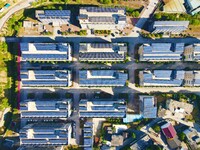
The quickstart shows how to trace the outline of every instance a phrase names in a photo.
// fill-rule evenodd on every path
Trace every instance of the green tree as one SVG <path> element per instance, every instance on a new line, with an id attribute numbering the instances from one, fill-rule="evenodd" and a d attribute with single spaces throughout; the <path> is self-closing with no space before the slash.
<path id="1" fill-rule="evenodd" d="M 59 6 L 58 8 L 59 10 L 63 10 L 62 6 Z"/>
<path id="2" fill-rule="evenodd" d="M 162 15 L 161 17 L 161 13 L 157 13 L 154 15 L 155 19 L 159 20 L 160 18 L 161 20 Z"/>
<path id="3" fill-rule="evenodd" d="M 184 141 L 186 137 L 186 135 L 182 132 L 178 134 L 179 139 L 182 141 Z"/>
<path id="4" fill-rule="evenodd" d="M 161 129 L 160 130 L 160 126 L 156 125 L 155 124 L 152 128 L 156 133 L 160 133 Z"/>
<path id="5" fill-rule="evenodd" d="M 139 11 L 136 11 L 135 13 L 135 17 L 139 17 L 140 14 Z"/>
<path id="6" fill-rule="evenodd" d="M 135 139 L 136 138 L 136 134 L 134 133 L 132 133 L 132 138 Z"/>
<path id="7" fill-rule="evenodd" d="M 135 13 L 134 10 L 131 14 L 131 16 L 135 17 Z"/>
<path id="8" fill-rule="evenodd" d="M 3 98 L 1 101 L 0 110 L 2 110 L 6 108 L 10 107 L 8 101 L 8 99 L 7 98 Z"/>

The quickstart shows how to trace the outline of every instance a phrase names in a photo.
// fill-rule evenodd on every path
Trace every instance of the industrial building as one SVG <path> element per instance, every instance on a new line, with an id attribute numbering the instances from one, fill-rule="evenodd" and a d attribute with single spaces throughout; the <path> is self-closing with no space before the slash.
<path id="1" fill-rule="evenodd" d="M 156 100 L 154 96 L 145 95 L 141 95 L 139 96 L 140 106 L 140 113 L 142 114 L 143 118 L 157 118 L 157 104 Z"/>
<path id="2" fill-rule="evenodd" d="M 72 85 L 72 78 L 71 71 L 69 70 L 22 70 L 20 71 L 21 85 L 23 87 L 68 87 Z"/>
<path id="3" fill-rule="evenodd" d="M 139 57 L 140 61 L 181 61 L 183 57 L 184 49 L 184 43 L 153 43 L 149 44 L 145 43 L 140 46 L 139 49 L 138 54 L 139 52 Z"/>
<path id="4" fill-rule="evenodd" d="M 123 71 L 115 70 L 80 70 L 79 73 L 79 86 L 90 87 L 108 87 L 121 86 L 125 86 L 126 82 L 128 79 L 128 74 Z"/>
<path id="5" fill-rule="evenodd" d="M 185 77 L 185 71 L 181 70 L 152 70 L 154 71 L 148 70 L 144 70 L 139 72 L 140 84 L 140 86 L 157 86 L 164 87 L 169 86 L 178 87 L 183 86 Z"/>
<path id="6" fill-rule="evenodd" d="M 195 70 L 191 71 L 184 71 L 186 72 L 185 75 L 185 84 L 183 85 L 188 86 L 200 86 L 200 71 L 198 70 Z"/>
<path id="7" fill-rule="evenodd" d="M 200 0 L 185 0 L 185 1 L 184 5 L 188 13 L 193 15 L 198 13 L 199 11 L 200 13 Z"/>
<path id="8" fill-rule="evenodd" d="M 185 46 L 184 54 L 185 58 L 184 60 L 187 61 L 198 61 L 196 62 L 200 61 L 200 43 L 195 43 L 193 44 L 192 44 Z"/>
<path id="9" fill-rule="evenodd" d="M 46 119 L 44 120 L 51 119 L 64 119 L 66 120 L 71 115 L 72 111 L 72 100 L 70 99 L 65 99 L 63 100 L 25 100 L 24 102 L 20 102 L 20 110 L 21 118 L 24 119 L 32 119 L 30 120 L 39 119 Z"/>
<path id="10" fill-rule="evenodd" d="M 125 27 L 127 23 L 126 20 L 126 12 L 124 8 L 112 8 L 94 7 L 83 7 L 81 8 L 80 9 L 80 14 L 78 18 L 82 29 L 86 29 L 103 30 L 117 30 L 115 29 L 121 30 Z"/>
<path id="11" fill-rule="evenodd" d="M 190 145 L 191 149 L 199 149 L 200 147 L 200 143 L 199 145 L 200 141 L 200 132 L 195 129 L 195 128 L 190 127 L 190 128 L 184 130 L 183 133 L 186 135 L 188 142 L 189 140 L 188 144 Z"/>
<path id="12" fill-rule="evenodd" d="M 79 60 L 82 61 L 97 61 L 102 62 L 115 61 L 123 61 L 126 59 L 127 49 L 127 44 L 125 43 L 80 43 L 79 52 Z"/>
<path id="13" fill-rule="evenodd" d="M 173 34 L 179 34 L 184 31 L 188 29 L 189 23 L 189 21 L 155 21 L 153 24 L 153 29 L 152 33 L 163 33 L 170 34 L 168 33 Z"/>
<path id="14" fill-rule="evenodd" d="M 58 26 L 70 24 L 70 20 L 71 12 L 70 10 L 36 10 L 35 12 L 35 16 L 38 20 L 44 24 L 52 24 L 54 26 Z"/>
<path id="15" fill-rule="evenodd" d="M 85 118 L 124 118 L 126 115 L 126 111 L 127 107 L 125 101 L 126 100 L 120 99 L 116 100 L 108 99 L 95 99 L 89 100 L 85 99 L 81 99 L 79 103 L 79 113 L 80 117 Z"/>
<path id="16" fill-rule="evenodd" d="M 50 146 L 61 146 L 70 144 L 71 140 L 71 136 L 72 128 L 70 123 L 35 123 L 33 124 L 29 124 L 24 127 L 20 130 L 20 145 L 23 146 L 45 146 L 43 147 Z"/>
<path id="17" fill-rule="evenodd" d="M 185 10 L 184 3 L 185 3 L 184 0 L 163 0 L 164 4 L 163 8 L 163 12 L 168 13 L 186 13 L 186 8 Z"/>
<path id="18" fill-rule="evenodd" d="M 21 57 L 22 59 L 20 60 L 25 61 L 72 61 L 72 52 L 71 45 L 68 43 L 20 43 Z"/>

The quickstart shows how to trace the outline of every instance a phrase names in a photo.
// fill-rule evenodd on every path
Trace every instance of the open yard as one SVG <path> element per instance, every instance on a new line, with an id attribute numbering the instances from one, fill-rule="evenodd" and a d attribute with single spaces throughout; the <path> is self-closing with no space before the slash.
<path id="1" fill-rule="evenodd" d="M 200 29 L 200 25 L 198 26 L 193 25 L 189 25 L 189 28 L 186 32 L 186 34 L 188 34 L 194 37 L 200 37 L 200 31 L 199 33 Z"/>
<path id="2" fill-rule="evenodd" d="M 50 26 L 44 26 L 39 22 L 36 20 L 35 15 L 35 10 L 48 9 L 60 9 L 58 10 L 66 9 L 71 10 L 71 19 L 72 25 L 69 26 L 71 27 L 61 27 L 60 31 L 61 30 L 66 29 L 65 32 L 70 30 L 70 34 L 76 32 L 78 33 L 80 30 L 80 26 L 77 17 L 79 15 L 79 11 L 80 7 L 89 6 L 113 7 L 126 7 L 128 17 L 128 28 L 123 31 L 124 33 L 128 34 L 128 32 L 132 29 L 133 19 L 139 17 L 139 14 L 143 8 L 143 7 L 147 5 L 148 1 L 149 0 L 145 0 L 123 1 L 117 1 L 112 3 L 104 4 L 103 4 L 96 0 L 67 0 L 67 6 L 64 0 L 53 1 L 47 0 L 40 0 L 40 1 L 33 3 L 32 8 L 22 10 L 13 15 L 7 22 L 2 30 L 0 34 L 0 36 L 11 36 L 16 35 L 20 36 L 25 35 L 50 35 L 54 33 L 54 29 Z M 23 28 L 23 23 L 24 21 L 28 21 L 29 26 L 31 24 L 32 28 Z"/>

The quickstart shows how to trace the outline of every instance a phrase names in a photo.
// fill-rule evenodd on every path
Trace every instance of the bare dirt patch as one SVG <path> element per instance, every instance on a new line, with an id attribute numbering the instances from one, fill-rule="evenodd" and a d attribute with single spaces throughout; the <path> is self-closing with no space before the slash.
<path id="1" fill-rule="evenodd" d="M 6 71 L 0 71 L 0 84 L 6 84 L 7 82 L 7 75 Z"/>

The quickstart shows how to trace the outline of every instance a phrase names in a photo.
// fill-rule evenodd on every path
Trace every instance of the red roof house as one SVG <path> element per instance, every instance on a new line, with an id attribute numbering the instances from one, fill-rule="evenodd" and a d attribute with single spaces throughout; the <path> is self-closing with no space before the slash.
<path id="1" fill-rule="evenodd" d="M 172 123 L 167 123 L 162 126 L 161 127 L 163 134 L 167 137 L 165 138 L 171 139 L 175 137 L 176 136 L 176 132 L 174 128 L 171 124 Z"/>

